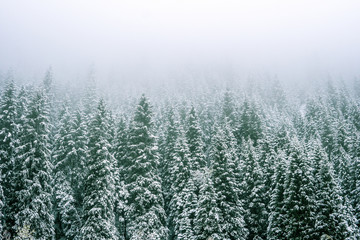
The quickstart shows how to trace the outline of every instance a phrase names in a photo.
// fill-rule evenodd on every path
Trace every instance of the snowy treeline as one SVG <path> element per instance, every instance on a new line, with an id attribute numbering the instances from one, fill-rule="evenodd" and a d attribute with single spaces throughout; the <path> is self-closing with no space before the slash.
<path id="1" fill-rule="evenodd" d="M 152 101 L 144 95 L 138 97 L 136 107 L 122 106 L 129 102 L 118 102 L 119 108 L 108 107 L 107 100 L 97 97 L 98 93 L 92 82 L 85 86 L 85 94 L 77 104 L 80 97 L 70 91 L 60 93 L 53 88 L 52 73 L 48 72 L 41 86 L 19 86 L 10 77 L 1 88 L 0 111 L 0 147 L 1 169 L 0 210 L 0 232 L 17 239 L 92 239 L 164 240 L 169 239 L 204 240 L 283 239 L 360 239 L 360 93 L 329 82 L 319 92 L 305 96 L 292 96 L 276 81 L 265 95 L 232 89 L 219 89 L 201 92 L 198 98 L 167 101 Z"/>

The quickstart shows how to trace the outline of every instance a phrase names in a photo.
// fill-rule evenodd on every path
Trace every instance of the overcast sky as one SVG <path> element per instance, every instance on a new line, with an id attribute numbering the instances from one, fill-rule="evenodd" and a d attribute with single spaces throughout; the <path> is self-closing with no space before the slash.
<path id="1" fill-rule="evenodd" d="M 245 71 L 265 70 L 275 73 L 283 71 L 314 71 L 355 75 L 360 74 L 360 1 L 355 0 L 189 0 L 23 0 L 0 0 L 0 70 L 5 72 L 7 68 L 22 69 L 29 71 L 43 71 L 50 65 L 59 71 L 69 71 L 93 64 L 99 68 L 114 68 L 118 67 L 151 65 L 162 68 L 184 64 L 235 64 Z"/>

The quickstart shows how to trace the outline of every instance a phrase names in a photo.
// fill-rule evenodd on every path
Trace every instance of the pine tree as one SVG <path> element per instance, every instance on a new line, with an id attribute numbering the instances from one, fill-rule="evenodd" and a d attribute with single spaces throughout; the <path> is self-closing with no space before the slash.
<path id="1" fill-rule="evenodd" d="M 128 131 L 125 120 L 121 116 L 117 129 L 116 138 L 114 144 L 114 156 L 116 160 L 116 164 L 115 187 L 116 188 L 115 193 L 115 223 L 118 230 L 120 239 L 125 239 L 126 236 L 125 201 L 127 197 L 127 192 L 125 186 L 125 179 L 126 171 L 124 166 L 127 160 L 128 136 Z"/>
<path id="2" fill-rule="evenodd" d="M 4 204 L 4 198 L 2 182 L 3 182 L 2 179 L 2 175 L 0 171 L 0 234 L 2 234 L 1 236 L 3 237 L 4 221 L 4 216 L 3 212 Z"/>
<path id="3" fill-rule="evenodd" d="M 75 200 L 76 201 L 79 215 L 82 210 L 82 206 L 84 195 L 83 188 L 84 190 L 84 182 L 88 173 L 87 174 L 87 169 L 86 165 L 88 161 L 89 157 L 89 153 L 87 143 L 88 145 L 88 134 L 84 117 L 82 111 L 77 110 L 72 114 L 71 121 L 71 134 L 72 144 L 73 148 L 68 157 L 74 158 L 73 162 L 76 163 L 74 168 L 72 172 L 72 182 L 71 182 Z"/>
<path id="4" fill-rule="evenodd" d="M 173 183 L 174 177 L 173 173 L 171 171 L 174 165 L 174 160 L 173 155 L 175 151 L 175 145 L 179 134 L 178 133 L 177 125 L 179 125 L 179 122 L 175 120 L 175 114 L 172 108 L 168 112 L 166 118 L 166 123 L 163 143 L 159 147 L 162 152 L 160 161 L 160 172 L 161 176 L 165 207 L 167 214 L 169 209 L 169 204 L 173 194 L 171 187 Z"/>
<path id="5" fill-rule="evenodd" d="M 50 141 L 51 146 L 52 145 L 54 144 L 56 131 L 57 117 L 58 110 L 60 110 L 62 105 L 58 105 L 54 102 L 56 101 L 55 96 L 54 84 L 53 83 L 54 80 L 52 67 L 49 67 L 46 72 L 42 83 L 42 87 L 44 92 L 44 97 L 46 97 L 46 103 L 48 104 L 50 127 L 49 125 L 50 133 L 49 137 Z"/>
<path id="6" fill-rule="evenodd" d="M 155 144 L 155 139 L 152 133 L 152 114 L 150 105 L 146 97 L 143 94 L 134 114 L 134 118 L 131 124 L 129 132 L 128 158 L 131 162 L 126 165 L 126 187 L 129 194 L 127 201 L 128 204 L 126 213 L 127 221 L 127 227 L 126 231 L 129 239 L 133 240 L 148 239 L 166 239 L 168 232 L 166 225 L 166 221 L 163 198 L 161 191 L 161 183 L 157 168 L 158 164 L 157 148 Z"/>
<path id="7" fill-rule="evenodd" d="M 350 196 L 349 198 L 352 204 L 357 222 L 358 227 L 360 228 L 360 136 L 359 134 L 352 149 L 351 150 L 353 158 L 350 166 L 351 178 L 352 186 Z"/>
<path id="8" fill-rule="evenodd" d="M 244 217 L 245 211 L 243 207 L 243 203 L 239 198 L 239 187 L 240 189 L 238 162 L 239 164 L 238 155 L 236 149 L 236 140 L 232 133 L 227 123 L 224 130 L 218 128 L 217 133 L 215 137 L 210 155 L 211 163 L 211 178 L 216 195 L 215 204 L 216 202 L 216 207 L 222 216 L 218 223 L 222 234 L 220 239 L 247 239 L 248 231 L 247 227 L 245 226 Z"/>
<path id="9" fill-rule="evenodd" d="M 75 193 L 74 189 L 76 185 L 80 185 L 81 183 L 77 175 L 81 173 L 82 168 L 77 155 L 75 143 L 72 133 L 73 129 L 73 121 L 72 116 L 67 106 L 65 106 L 63 112 L 64 112 L 59 124 L 59 130 L 55 136 L 54 163 L 54 186 L 56 205 L 56 238 L 59 239 L 63 238 L 68 239 L 74 239 L 81 228 L 80 217 L 78 210 L 79 203 L 76 202 Z"/>
<path id="10" fill-rule="evenodd" d="M 239 144 L 242 143 L 243 138 L 245 140 L 251 139 L 254 143 L 254 145 L 257 145 L 257 141 L 262 137 L 263 133 L 262 125 L 262 121 L 260 115 L 260 110 L 257 105 L 256 103 L 246 99 L 243 103 L 241 108 L 238 125 L 236 129 L 234 134 Z"/>
<path id="11" fill-rule="evenodd" d="M 273 189 L 271 191 L 271 195 L 269 205 L 269 217 L 267 229 L 267 239 L 272 240 L 284 240 L 288 239 L 285 232 L 286 224 L 286 210 L 284 206 L 284 199 L 285 185 L 286 171 L 288 167 L 288 160 L 286 155 L 284 151 L 280 150 L 276 156 L 276 163 L 275 172 L 272 181 L 274 185 Z"/>
<path id="12" fill-rule="evenodd" d="M 189 148 L 193 164 L 192 163 L 193 169 L 194 170 L 199 170 L 204 167 L 206 166 L 205 156 L 204 155 L 203 150 L 203 146 L 202 135 L 196 112 L 194 107 L 192 107 L 189 113 L 189 115 L 187 121 L 187 129 L 186 133 L 187 141 Z"/>
<path id="13" fill-rule="evenodd" d="M 197 191 L 192 177 L 190 177 L 183 187 L 182 191 L 174 196 L 171 202 L 172 211 L 170 217 L 174 224 L 174 229 L 171 238 L 173 234 L 173 239 L 188 239 L 192 240 L 196 239 L 196 235 L 195 228 L 196 224 L 195 220 L 197 208 L 198 198 L 198 194 L 194 193 Z"/>
<path id="14" fill-rule="evenodd" d="M 29 226 L 35 232 L 34 237 L 38 239 L 51 239 L 54 235 L 54 218 L 52 214 L 52 165 L 50 161 L 49 140 L 49 127 L 47 103 L 43 93 L 37 90 L 33 95 L 24 119 L 24 123 L 19 142 L 18 151 L 15 158 L 16 189 L 15 193 L 18 200 L 15 218 L 16 224 L 14 230 L 23 228 L 25 226 Z"/>
<path id="15" fill-rule="evenodd" d="M 313 173 L 315 178 L 316 194 L 315 193 L 316 207 L 315 224 L 314 229 L 315 231 L 314 238 L 319 239 L 324 234 L 328 235 L 335 239 L 346 239 L 349 237 L 354 237 L 352 230 L 354 231 L 354 225 L 350 222 L 353 217 L 345 209 L 349 208 L 349 206 L 343 205 L 347 203 L 342 199 L 340 185 L 339 187 L 339 182 L 336 178 L 332 167 L 332 163 L 329 161 L 327 156 L 319 141 L 309 141 L 308 154 L 313 166 Z"/>
<path id="16" fill-rule="evenodd" d="M 49 94 L 52 89 L 53 81 L 53 72 L 51 67 L 49 67 L 46 72 L 45 75 L 44 80 L 43 78 L 43 83 L 44 89 L 46 94 Z"/>
<path id="17" fill-rule="evenodd" d="M 14 158 L 16 150 L 17 133 L 18 129 L 17 114 L 18 116 L 17 110 L 16 93 L 14 81 L 10 80 L 6 86 L 3 93 L 1 97 L 0 108 L 0 162 L 1 176 L 4 194 L 3 204 L 7 205 L 6 206 L 3 211 L 4 213 L 4 229 L 9 232 L 13 234 L 12 228 L 14 225 L 14 211 L 13 206 L 16 202 L 16 198 L 13 194 L 15 190 L 13 182 L 14 172 Z"/>
<path id="18" fill-rule="evenodd" d="M 263 169 L 259 163 L 260 157 L 258 149 L 253 146 L 253 143 L 250 139 L 242 144 L 241 152 L 240 156 L 241 180 L 240 193 L 241 199 L 244 203 L 244 207 L 246 212 L 244 217 L 246 225 L 249 231 L 249 239 L 264 239 L 266 235 L 266 231 L 267 221 L 268 215 L 266 207 L 266 198 L 267 190 L 265 186 L 265 181 Z"/>
<path id="19" fill-rule="evenodd" d="M 276 81 L 273 81 L 270 92 L 270 99 L 269 99 L 271 104 L 276 107 L 280 110 L 282 110 L 286 105 L 286 96 L 285 92 L 282 87 L 280 82 L 278 80 L 274 80 Z"/>
<path id="20" fill-rule="evenodd" d="M 91 66 L 88 74 L 88 78 L 86 82 L 86 84 L 84 96 L 82 100 L 82 103 L 84 107 L 84 113 L 85 119 L 87 119 L 89 123 L 90 122 L 93 114 L 94 114 L 94 110 L 96 109 L 97 102 L 96 104 L 97 98 L 96 87 L 95 70 L 93 66 Z"/>
<path id="21" fill-rule="evenodd" d="M 194 223 L 194 219 L 197 197 L 195 193 L 195 188 L 192 177 L 191 166 L 191 159 L 190 154 L 186 140 L 184 131 L 180 128 L 179 135 L 176 141 L 173 152 L 170 154 L 171 166 L 169 175 L 167 177 L 170 184 L 171 196 L 169 206 L 169 223 L 170 237 L 174 239 L 194 239 L 195 236 L 193 231 Z"/>
<path id="22" fill-rule="evenodd" d="M 196 212 L 195 222 L 195 226 L 194 230 L 196 233 L 196 240 L 203 240 L 212 239 L 216 240 L 227 239 L 223 232 L 222 226 L 223 218 L 221 211 L 218 207 L 217 201 L 218 197 L 213 186 L 209 173 L 206 173 L 204 181 L 200 189 L 198 204 Z"/>
<path id="23" fill-rule="evenodd" d="M 314 133 L 318 133 L 322 143 L 324 147 L 330 160 L 332 157 L 333 151 L 335 147 L 335 138 L 336 140 L 335 133 L 335 128 L 334 124 L 335 122 L 333 116 L 329 113 L 331 113 L 327 107 L 323 102 L 321 98 L 317 99 L 312 99 L 307 103 L 306 116 L 305 114 L 306 122 L 306 127 L 307 131 L 306 136 L 307 140 L 311 139 Z"/>
<path id="24" fill-rule="evenodd" d="M 305 116 L 305 134 L 304 134 L 307 140 L 311 139 L 312 134 L 316 132 L 320 132 L 322 128 L 321 124 L 323 119 L 325 118 L 325 111 L 324 113 L 325 107 L 322 103 L 322 99 L 320 98 L 316 98 L 318 99 L 308 99 L 306 103 Z"/>
<path id="25" fill-rule="evenodd" d="M 228 122 L 232 128 L 236 122 L 235 111 L 233 96 L 230 90 L 227 89 L 227 90 L 224 95 L 223 101 L 222 112 L 222 116 L 223 120 Z"/>
<path id="26" fill-rule="evenodd" d="M 109 116 L 102 98 L 99 102 L 96 112 L 92 119 L 89 129 L 89 141 L 88 145 L 89 151 L 89 159 L 86 164 L 87 168 L 87 175 L 85 179 L 84 186 L 83 214 L 82 218 L 83 224 L 80 233 L 80 239 L 117 239 L 117 235 L 115 226 L 114 205 L 114 193 L 115 189 L 114 182 L 114 160 L 109 150 L 110 146 L 109 140 L 108 124 Z"/>
<path id="27" fill-rule="evenodd" d="M 289 165 L 286 173 L 284 196 L 285 220 L 286 228 L 285 226 L 286 237 L 289 239 L 314 239 L 314 221 L 315 223 L 314 215 L 315 209 L 314 196 L 315 192 L 314 187 L 314 180 L 311 173 L 311 166 L 307 157 L 305 154 L 303 144 L 298 139 L 294 138 L 291 142 L 289 161 Z"/>

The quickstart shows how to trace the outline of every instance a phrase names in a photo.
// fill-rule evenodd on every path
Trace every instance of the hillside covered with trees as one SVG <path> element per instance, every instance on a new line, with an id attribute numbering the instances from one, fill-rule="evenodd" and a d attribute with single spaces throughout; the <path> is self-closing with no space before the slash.
<path id="1" fill-rule="evenodd" d="M 196 88 L 183 88 L 177 95 L 165 88 L 140 94 L 124 94 L 120 91 L 104 91 L 97 89 L 95 78 L 89 77 L 80 90 L 58 86 L 51 70 L 48 70 L 41 84 L 21 84 L 12 74 L 2 77 L 0 89 L 0 150 L 1 170 L 0 205 L 0 230 L 4 239 L 58 239 L 181 240 L 213 240 L 360 239 L 360 81 L 346 84 L 332 79 L 308 90 L 293 88 L 273 79 L 257 87 L 256 82 L 227 86 L 204 82 Z"/>

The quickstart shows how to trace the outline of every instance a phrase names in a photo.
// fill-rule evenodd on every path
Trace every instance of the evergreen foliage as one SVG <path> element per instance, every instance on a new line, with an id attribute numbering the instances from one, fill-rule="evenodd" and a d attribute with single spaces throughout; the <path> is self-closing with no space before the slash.
<path id="1" fill-rule="evenodd" d="M 314 230 L 313 226 L 315 221 L 314 217 L 315 207 L 316 206 L 314 197 L 315 193 L 314 179 L 311 173 L 311 164 L 305 154 L 305 150 L 303 144 L 296 138 L 292 138 L 290 145 L 290 149 L 288 168 L 286 172 L 284 187 L 283 201 L 285 214 L 285 227 L 284 231 L 287 239 L 314 239 Z"/>
<path id="2" fill-rule="evenodd" d="M 57 239 L 182 240 L 287 239 L 360 239 L 360 111 L 356 89 L 350 91 L 345 83 L 329 82 L 316 91 L 304 91 L 285 87 L 277 80 L 262 85 L 251 83 L 243 89 L 234 83 L 226 90 L 208 85 L 198 91 L 193 90 L 172 96 L 164 92 L 159 96 L 150 91 L 153 105 L 143 94 L 138 102 L 129 95 L 117 96 L 107 108 L 104 100 L 97 101 L 100 91 L 96 89 L 94 72 L 91 68 L 85 88 L 85 97 L 54 84 L 52 70 L 49 69 L 39 88 L 30 85 L 17 87 L 11 74 L 6 81 L 0 80 L 0 230 L 3 239 Z"/>
<path id="3" fill-rule="evenodd" d="M 125 181 L 128 194 L 127 200 L 128 204 L 126 213 L 127 223 L 127 237 L 132 240 L 149 239 L 166 239 L 169 231 L 166 227 L 166 217 L 164 209 L 164 203 L 161 190 L 161 182 L 157 168 L 158 164 L 157 146 L 155 144 L 155 139 L 152 132 L 152 114 L 150 105 L 148 100 L 143 94 L 139 102 L 129 129 L 128 152 L 127 156 L 130 162 L 126 167 L 126 176 Z"/>
<path id="4" fill-rule="evenodd" d="M 4 230 L 14 233 L 11 228 L 14 224 L 15 219 L 14 218 L 15 211 L 14 206 L 16 199 L 14 195 L 15 188 L 13 180 L 14 180 L 14 159 L 16 151 L 16 146 L 18 126 L 18 117 L 16 95 L 16 91 L 14 82 L 11 78 L 7 84 L 1 97 L 0 108 L 0 163 L 2 184 L 3 190 L 2 203 L 7 205 L 7 207 L 3 209 L 3 215 L 2 217 Z"/>
<path id="5" fill-rule="evenodd" d="M 211 163 L 211 181 L 213 185 L 213 191 L 215 191 L 215 198 L 211 200 L 215 202 L 215 208 L 219 213 L 220 218 L 218 223 L 221 233 L 217 238 L 222 239 L 247 239 L 248 231 L 244 221 L 245 212 L 242 199 L 239 200 L 241 188 L 239 180 L 239 168 L 236 147 L 236 140 L 226 125 L 224 130 L 219 128 L 213 142 L 212 150 L 210 155 Z"/>
<path id="6" fill-rule="evenodd" d="M 79 173 L 83 171 L 81 160 L 82 160 L 77 153 L 73 134 L 74 128 L 73 118 L 67 106 L 65 106 L 63 112 L 59 125 L 59 129 L 55 137 L 55 145 L 53 157 L 54 159 L 54 186 L 56 205 L 56 239 L 74 239 L 79 231 L 81 226 L 80 220 L 79 207 L 80 203 L 76 201 L 76 187 L 82 180 Z"/>
<path id="7" fill-rule="evenodd" d="M 193 166 L 193 170 L 198 170 L 206 166 L 205 156 L 204 155 L 203 148 L 202 133 L 199 124 L 197 115 L 194 107 L 192 107 L 189 113 L 189 115 L 187 121 L 187 127 L 186 134 L 188 146 L 189 146 L 190 154 L 193 163 L 192 166 Z"/>
<path id="8" fill-rule="evenodd" d="M 197 201 L 197 197 L 193 180 L 190 152 L 187 145 L 184 131 L 180 130 L 178 139 L 177 139 L 174 147 L 174 151 L 171 155 L 172 167 L 170 170 L 170 189 L 173 194 L 169 204 L 169 216 L 170 236 L 176 239 L 194 239 L 195 235 L 193 230 L 194 226 L 194 218 Z"/>
<path id="9" fill-rule="evenodd" d="M 241 175 L 240 177 L 241 181 L 240 185 L 238 188 L 240 191 L 240 196 L 246 210 L 244 217 L 247 227 L 249 231 L 249 239 L 264 239 L 266 235 L 267 217 L 266 201 L 266 196 L 267 192 L 265 186 L 264 169 L 259 165 L 260 157 L 254 146 L 253 145 L 253 141 L 249 140 L 244 142 L 241 149 L 241 163 L 240 161 Z"/>
<path id="10" fill-rule="evenodd" d="M 15 194 L 18 201 L 16 207 L 15 222 L 14 231 L 29 225 L 34 232 L 35 239 L 51 239 L 54 235 L 54 218 L 52 214 L 52 187 L 51 185 L 53 176 L 52 173 L 52 164 L 50 161 L 49 138 L 49 127 L 48 112 L 46 100 L 44 93 L 40 91 L 36 91 L 32 97 L 26 112 L 22 130 L 19 137 L 19 144 L 15 158 L 15 177 L 16 183 Z"/>
<path id="11" fill-rule="evenodd" d="M 127 192 L 125 186 L 125 178 L 126 174 L 125 163 L 127 160 L 127 148 L 128 148 L 127 144 L 128 130 L 124 119 L 122 117 L 118 124 L 116 135 L 114 143 L 114 156 L 116 161 L 115 166 L 115 210 L 115 224 L 117 229 L 119 233 L 119 239 L 125 239 L 126 235 L 125 207 L 125 201 L 127 197 Z"/>
<path id="12" fill-rule="evenodd" d="M 92 119 L 89 129 L 89 140 L 88 145 L 90 158 L 88 160 L 86 165 L 87 169 L 87 174 L 85 178 L 84 185 L 83 213 L 82 220 L 83 224 L 80 231 L 80 239 L 117 239 L 117 234 L 115 226 L 114 205 L 115 180 L 114 175 L 113 157 L 109 150 L 110 146 L 109 139 L 109 117 L 102 98 L 99 102 L 96 112 Z"/>
<path id="13" fill-rule="evenodd" d="M 309 152 L 308 150 L 309 157 L 313 165 L 315 181 L 315 200 L 316 207 L 315 224 L 314 228 L 315 232 L 314 237 L 318 239 L 325 233 L 335 239 L 347 239 L 350 235 L 349 229 L 351 229 L 351 222 L 352 216 L 345 212 L 344 209 L 346 203 L 341 196 L 341 190 L 337 180 L 336 179 L 331 162 L 329 162 L 327 155 L 319 142 L 315 141 L 313 142 L 309 142 Z"/>

